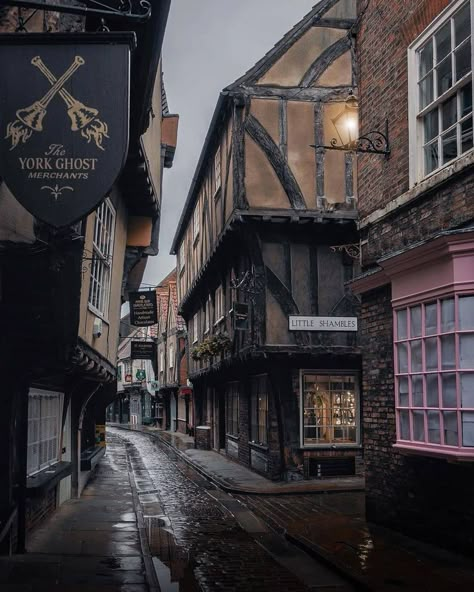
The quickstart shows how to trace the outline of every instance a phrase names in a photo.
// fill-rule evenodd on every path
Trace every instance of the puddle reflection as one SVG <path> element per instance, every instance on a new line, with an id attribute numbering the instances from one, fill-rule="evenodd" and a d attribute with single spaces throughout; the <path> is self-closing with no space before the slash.
<path id="1" fill-rule="evenodd" d="M 177 546 L 168 520 L 165 516 L 159 516 L 145 519 L 147 526 L 148 540 L 156 573 L 159 581 L 161 592 L 200 592 L 200 588 L 195 579 L 192 561 L 188 553 L 183 549 Z"/>

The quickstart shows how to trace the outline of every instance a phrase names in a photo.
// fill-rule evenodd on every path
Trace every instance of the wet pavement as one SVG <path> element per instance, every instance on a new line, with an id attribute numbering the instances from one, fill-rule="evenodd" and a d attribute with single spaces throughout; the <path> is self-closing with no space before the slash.
<path id="1" fill-rule="evenodd" d="M 150 592 L 203 592 L 226 591 L 253 592 L 305 592 L 310 590 L 330 592 L 350 592 L 354 589 L 337 574 L 286 541 L 235 498 L 216 487 L 189 466 L 170 448 L 154 441 L 143 434 L 107 429 L 107 452 L 81 498 L 66 502 L 27 539 L 28 554 L 0 558 L 0 588 L 1 592 Z"/>
<path id="2" fill-rule="evenodd" d="M 141 426 L 132 429 L 147 434 L 174 448 L 185 460 L 189 462 L 204 475 L 212 480 L 226 491 L 233 493 L 279 494 L 313 492 L 334 491 L 364 491 L 364 478 L 355 476 L 306 480 L 287 482 L 273 482 L 246 467 L 215 451 L 198 450 L 194 448 L 194 438 L 177 432 L 170 432 L 155 428 Z M 124 425 L 120 429 L 126 429 Z"/>
<path id="3" fill-rule="evenodd" d="M 222 495 L 252 511 L 250 522 L 254 522 L 258 517 L 263 524 L 284 537 L 294 545 L 274 556 L 282 563 L 285 557 L 289 562 L 288 568 L 295 573 L 291 559 L 292 551 L 296 547 L 331 566 L 351 581 L 357 589 L 370 590 L 377 592 L 414 591 L 445 592 L 461 592 L 474 590 L 474 561 L 370 523 L 366 521 L 364 493 L 356 491 L 337 491 L 323 486 L 318 493 L 289 491 L 273 489 L 270 495 L 265 479 L 258 491 L 259 495 L 235 491 L 232 496 L 220 491 Z M 186 441 L 186 437 L 159 432 L 159 436 L 148 432 L 150 439 L 160 438 L 168 447 L 177 446 L 176 456 L 196 468 L 211 481 L 226 491 L 233 491 L 231 485 L 239 479 L 229 475 L 229 467 L 238 467 L 234 462 L 227 461 L 222 470 L 218 462 L 211 461 L 213 471 L 201 470 L 205 462 L 198 463 L 189 456 L 192 440 Z M 254 539 L 263 542 L 266 535 L 261 534 Z M 311 576 L 303 581 L 307 583 L 318 579 Z M 267 542 L 266 549 L 270 551 L 272 544 Z M 302 574 L 301 568 L 297 573 Z"/>
<path id="4" fill-rule="evenodd" d="M 341 577 L 290 544 L 274 532 L 235 498 L 217 488 L 191 468 L 171 449 L 138 432 L 119 431 L 112 428 L 107 432 L 115 437 L 118 433 L 125 440 L 148 533 L 149 546 L 162 592 L 226 591 L 259 592 L 295 592 L 312 590 L 348 592 L 352 589 Z"/>
<path id="5" fill-rule="evenodd" d="M 127 453 L 123 443 L 118 437 L 111 437 L 106 454 L 81 498 L 67 501 L 29 537 L 27 543 L 28 554 L 0 558 L 0 592 L 48 592 L 58 590 L 62 592 L 149 592 L 147 573 L 137 522 L 132 485 L 129 478 Z"/>

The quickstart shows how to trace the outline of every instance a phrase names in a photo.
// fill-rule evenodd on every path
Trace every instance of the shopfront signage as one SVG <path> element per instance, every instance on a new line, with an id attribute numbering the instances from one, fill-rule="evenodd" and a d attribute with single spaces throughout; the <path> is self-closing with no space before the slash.
<path id="1" fill-rule="evenodd" d="M 151 342 L 141 341 L 131 341 L 131 360 L 151 360 L 155 359 L 156 354 L 155 343 Z"/>
<path id="2" fill-rule="evenodd" d="M 156 293 L 154 290 L 138 292 L 129 292 L 130 312 L 130 324 L 137 327 L 146 327 L 151 326 L 157 323 L 157 304 Z"/>
<path id="3" fill-rule="evenodd" d="M 358 321 L 357 317 L 332 317 L 306 316 L 298 315 L 289 317 L 289 331 L 296 331 L 358 331 Z"/>
<path id="4" fill-rule="evenodd" d="M 130 50 L 134 40 L 133 34 L 30 34 L 26 35 L 10 34 L 0 35 L 0 60 L 3 82 L 0 88 L 0 174 L 14 197 L 35 217 L 56 228 L 73 224 L 95 209 L 109 192 L 123 167 L 128 150 Z"/>

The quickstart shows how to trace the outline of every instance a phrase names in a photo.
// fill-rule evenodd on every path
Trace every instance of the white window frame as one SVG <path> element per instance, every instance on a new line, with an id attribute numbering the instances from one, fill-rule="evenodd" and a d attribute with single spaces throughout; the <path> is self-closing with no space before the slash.
<path id="1" fill-rule="evenodd" d="M 184 269 L 185 265 L 185 240 L 183 240 L 180 246 L 179 251 L 179 258 L 178 256 L 179 262 L 179 270 L 180 272 Z"/>
<path id="2" fill-rule="evenodd" d="M 193 328 L 193 344 L 198 342 L 199 338 L 198 327 L 198 313 L 197 313 L 193 316 L 192 320 Z"/>
<path id="3" fill-rule="evenodd" d="M 32 388 L 29 392 L 28 403 L 28 437 L 27 460 L 27 476 L 33 475 L 60 461 L 61 454 L 62 421 L 64 397 L 63 393 Z"/>
<path id="4" fill-rule="evenodd" d="M 215 321 L 214 325 L 216 325 L 222 321 L 225 317 L 225 312 L 224 293 L 222 284 L 216 288 L 215 293 L 214 299 L 215 307 Z"/>
<path id="5" fill-rule="evenodd" d="M 193 242 L 194 244 L 198 241 L 200 232 L 200 212 L 199 201 L 197 201 L 195 207 L 193 214 L 192 224 L 193 226 Z"/>
<path id="6" fill-rule="evenodd" d="M 204 309 L 204 334 L 205 334 L 209 333 L 211 324 L 211 296 L 209 295 L 206 301 Z"/>
<path id="7" fill-rule="evenodd" d="M 216 151 L 214 159 L 214 195 L 216 198 L 219 194 L 219 190 L 221 189 L 222 181 L 221 177 L 222 173 L 221 156 L 221 146 L 219 145 Z"/>
<path id="8" fill-rule="evenodd" d="M 116 213 L 114 208 L 110 199 L 106 198 L 96 211 L 94 223 L 93 246 L 88 304 L 90 309 L 99 317 L 107 321 L 109 310 L 113 256 L 114 246 Z"/>
<path id="9" fill-rule="evenodd" d="M 359 383 L 360 379 L 358 371 L 340 370 L 302 369 L 300 372 L 300 444 L 302 448 L 309 449 L 339 448 L 343 449 L 352 448 L 360 448 L 361 444 L 361 415 L 360 411 L 361 405 L 361 401 Z M 333 440 L 329 442 L 323 441 L 319 443 L 305 443 L 305 427 L 304 418 L 305 408 L 304 375 L 312 375 L 332 377 L 342 377 L 346 376 L 354 379 L 355 407 L 355 423 L 356 437 L 354 442 L 340 442 Z M 334 424 L 327 424 L 330 428 L 334 428 Z M 308 427 L 313 427 L 312 424 L 305 426 Z"/>
<path id="10" fill-rule="evenodd" d="M 174 368 L 174 348 L 172 344 L 170 344 L 169 347 L 168 351 L 169 355 L 169 368 L 172 369 Z"/>
<path id="11" fill-rule="evenodd" d="M 451 4 L 435 18 L 427 28 L 408 48 L 408 106 L 409 128 L 409 182 L 411 187 L 424 179 L 437 173 L 466 155 L 472 152 L 473 148 L 466 150 L 464 153 L 460 152 L 460 140 L 458 131 L 458 154 L 456 158 L 452 159 L 430 172 L 425 174 L 425 164 L 423 148 L 424 142 L 424 132 L 422 117 L 447 100 L 451 96 L 456 95 L 459 90 L 469 83 L 469 78 L 473 83 L 474 49 L 474 0 L 469 0 L 471 11 L 471 72 L 458 81 L 453 83 L 451 88 L 424 108 L 420 110 L 418 83 L 419 79 L 418 52 L 466 2 L 466 0 L 457 0 Z M 438 128 L 438 137 L 442 136 L 442 130 Z M 436 88 L 436 78 L 434 84 Z"/>
<path id="12" fill-rule="evenodd" d="M 422 455 L 462 458 L 466 460 L 474 460 L 474 440 L 471 433 L 472 444 L 465 444 L 465 426 L 474 423 L 474 402 L 467 404 L 470 399 L 470 383 L 474 383 L 474 363 L 470 366 L 464 353 L 473 349 L 469 345 L 474 339 L 474 325 L 462 324 L 461 305 L 463 297 L 470 300 L 465 310 L 473 310 L 470 302 L 474 297 L 474 293 L 461 290 L 397 307 L 394 311 L 394 341 L 395 401 L 397 436 L 396 448 Z M 436 313 L 430 317 L 436 326 L 428 326 L 428 307 Z M 466 378 L 466 404 L 464 400 L 463 382 Z"/>
<path id="13" fill-rule="evenodd" d="M 159 372 L 164 372 L 164 352 L 162 348 L 161 347 L 160 351 Z"/>

